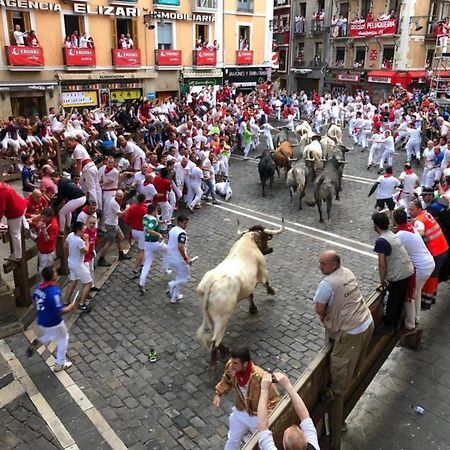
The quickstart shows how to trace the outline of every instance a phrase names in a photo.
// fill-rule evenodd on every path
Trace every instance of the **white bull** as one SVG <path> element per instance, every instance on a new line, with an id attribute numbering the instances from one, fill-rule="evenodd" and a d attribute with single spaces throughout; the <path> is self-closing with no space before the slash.
<path id="1" fill-rule="evenodd" d="M 321 160 L 323 156 L 323 152 L 322 147 L 320 141 L 316 140 L 314 140 L 304 148 L 303 153 L 303 157 L 306 161 L 315 160 Z"/>
<path id="2" fill-rule="evenodd" d="M 328 137 L 334 140 L 336 144 L 341 144 L 343 143 L 342 139 L 343 133 L 341 127 L 335 124 L 331 124 L 329 128 L 327 134 Z"/>
<path id="3" fill-rule="evenodd" d="M 335 151 L 336 144 L 334 140 L 327 136 L 325 136 L 321 138 L 320 143 L 322 150 L 322 157 L 326 159 L 330 158 L 334 155 Z"/>
<path id="4" fill-rule="evenodd" d="M 295 131 L 299 145 L 300 149 L 300 151 L 303 151 L 304 147 L 310 143 L 311 142 L 311 138 L 314 134 L 312 129 L 310 125 L 307 121 L 304 121 L 296 127 Z"/>
<path id="5" fill-rule="evenodd" d="M 203 316 L 203 321 L 197 332 L 197 338 L 206 348 L 210 348 L 211 352 L 210 370 L 212 375 L 215 371 L 218 350 L 225 354 L 227 350 L 222 343 L 227 324 L 238 302 L 245 299 L 250 301 L 250 313 L 257 313 L 257 308 L 253 301 L 253 293 L 258 282 L 264 285 L 268 294 L 274 295 L 275 291 L 269 284 L 265 255 L 273 251 L 268 245 L 268 240 L 284 231 L 284 219 L 280 230 L 271 230 L 258 225 L 244 231 L 238 230 L 239 240 L 234 243 L 227 256 L 219 265 L 205 274 L 197 287 L 196 292 L 202 298 L 200 302 Z M 209 328 L 209 333 L 205 330 Z"/>

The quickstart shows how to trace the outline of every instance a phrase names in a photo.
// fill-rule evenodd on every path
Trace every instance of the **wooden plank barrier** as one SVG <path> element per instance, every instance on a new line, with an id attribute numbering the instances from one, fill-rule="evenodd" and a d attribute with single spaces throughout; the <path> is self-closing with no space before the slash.
<path id="1" fill-rule="evenodd" d="M 347 393 L 343 398 L 335 397 L 335 401 L 323 400 L 321 394 L 330 386 L 330 358 L 332 347 L 328 344 L 311 363 L 294 385 L 295 389 L 304 401 L 316 426 L 320 444 L 322 450 L 339 450 L 341 446 L 341 429 L 343 423 L 367 388 L 370 383 L 399 340 L 397 335 L 377 334 L 375 329 L 367 354 L 360 372 L 355 376 Z M 283 449 L 282 440 L 285 429 L 294 424 L 299 424 L 299 419 L 292 406 L 289 396 L 285 395 L 269 417 L 269 427 L 273 434 L 276 448 Z M 380 324 L 383 314 L 383 294 L 375 290 L 367 301 L 376 326 Z M 407 347 L 417 349 L 421 338 L 421 329 L 416 334 L 404 337 L 400 340 L 400 344 Z M 255 433 L 243 448 L 243 450 L 258 450 L 258 437 Z"/>

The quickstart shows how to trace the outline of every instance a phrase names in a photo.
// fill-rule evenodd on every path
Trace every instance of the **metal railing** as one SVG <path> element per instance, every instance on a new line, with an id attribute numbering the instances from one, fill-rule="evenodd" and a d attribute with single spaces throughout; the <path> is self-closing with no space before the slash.
<path id="1" fill-rule="evenodd" d="M 192 0 L 192 11 L 195 12 L 211 12 L 216 10 L 217 8 L 217 0 Z"/>
<path id="2" fill-rule="evenodd" d="M 237 11 L 242 12 L 253 12 L 254 10 L 254 0 L 237 0 Z"/>

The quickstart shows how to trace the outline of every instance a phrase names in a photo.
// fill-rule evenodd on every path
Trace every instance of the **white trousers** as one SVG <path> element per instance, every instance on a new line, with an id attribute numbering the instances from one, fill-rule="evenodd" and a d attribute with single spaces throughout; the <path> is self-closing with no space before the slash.
<path id="1" fill-rule="evenodd" d="M 69 201 L 59 210 L 59 223 L 60 231 L 64 233 L 66 226 L 70 226 L 72 218 L 72 212 L 81 207 L 86 203 L 86 197 L 85 196 Z"/>
<path id="2" fill-rule="evenodd" d="M 131 232 L 133 238 L 136 242 L 137 246 L 139 250 L 144 250 L 144 246 L 145 242 L 144 233 L 142 230 L 132 229 Z"/>
<path id="3" fill-rule="evenodd" d="M 238 411 L 234 406 L 232 412 L 229 417 L 229 427 L 228 438 L 224 447 L 224 450 L 239 450 L 241 447 L 241 443 L 244 437 L 247 432 L 255 432 L 257 427 L 257 416 L 251 416 L 246 412 L 242 411 Z"/>
<path id="4" fill-rule="evenodd" d="M 84 166 L 83 170 L 81 175 L 80 184 L 84 192 L 89 193 L 89 200 L 94 200 L 97 204 L 97 209 L 102 210 L 102 191 L 99 182 L 99 177 L 98 170 L 94 162 L 90 162 Z"/>
<path id="5" fill-rule="evenodd" d="M 58 325 L 51 327 L 46 327 L 38 326 L 38 341 L 42 344 L 47 345 L 53 342 L 57 342 L 56 352 L 56 356 L 55 363 L 60 366 L 64 364 L 66 360 L 66 353 L 69 341 L 69 337 L 64 321 L 61 321 Z"/>
<path id="6" fill-rule="evenodd" d="M 95 281 L 94 277 L 95 267 L 95 254 L 94 257 L 91 261 L 87 262 L 84 262 L 85 265 L 89 271 L 92 280 L 92 284 L 91 287 L 95 287 Z"/>
<path id="7" fill-rule="evenodd" d="M 433 168 L 424 168 L 424 169 L 421 181 L 421 185 L 424 187 L 432 187 L 433 184 L 435 179 L 435 169 Z"/>
<path id="8" fill-rule="evenodd" d="M 43 254 L 38 252 L 38 270 L 40 274 L 44 268 L 48 267 L 53 265 L 56 258 L 56 253 L 55 251 L 47 254 Z"/>
<path id="9" fill-rule="evenodd" d="M 109 201 L 111 199 L 115 197 L 117 191 L 115 190 L 113 191 L 102 191 L 102 205 L 106 205 Z M 104 218 L 104 214 L 103 213 L 101 219 L 100 224 L 100 228 L 101 230 L 105 230 Z"/>
<path id="10" fill-rule="evenodd" d="M 420 158 L 420 142 L 414 142 L 408 141 L 405 146 L 406 150 L 407 157 L 407 161 L 411 161 L 412 157 L 413 153 L 418 161 Z"/>
<path id="11" fill-rule="evenodd" d="M 203 191 L 201 187 L 202 186 L 194 186 L 194 194 L 195 194 L 194 198 L 190 204 L 191 207 L 195 207 L 195 206 L 200 204 L 203 195 Z"/>
<path id="12" fill-rule="evenodd" d="M 370 133 L 370 131 L 368 130 L 364 130 L 363 128 L 359 134 L 359 144 L 363 149 L 368 148 L 367 139 L 367 138 Z"/>
<path id="13" fill-rule="evenodd" d="M 140 286 L 144 287 L 149 273 L 153 262 L 154 256 L 156 252 L 165 252 L 168 246 L 163 242 L 145 242 L 144 247 L 144 265 L 141 272 L 139 283 Z"/>
<path id="14" fill-rule="evenodd" d="M 385 159 L 387 162 L 387 166 L 392 166 L 393 163 L 394 151 L 390 149 L 385 149 L 380 160 L 380 164 L 379 165 L 380 169 L 383 169 Z"/>
<path id="15" fill-rule="evenodd" d="M 178 188 L 173 187 L 171 191 L 168 194 L 168 198 L 169 202 L 172 212 L 176 209 L 176 205 L 177 195 L 175 191 L 176 188 L 179 192 Z"/>
<path id="16" fill-rule="evenodd" d="M 158 203 L 159 208 L 160 206 L 161 214 L 161 220 L 163 221 L 168 220 L 171 218 L 172 212 L 172 208 L 169 202 L 167 200 L 166 202 L 162 202 Z M 168 227 L 168 223 L 162 223 L 160 227 L 161 231 L 166 231 Z"/>
<path id="17" fill-rule="evenodd" d="M 17 154 L 20 148 L 20 145 L 18 140 L 16 140 L 9 138 L 4 138 L 1 142 L 2 149 L 5 151 L 6 151 L 9 145 L 14 151 Z"/>
<path id="18" fill-rule="evenodd" d="M 185 197 L 185 202 L 187 205 L 191 203 L 193 200 L 195 196 L 195 195 L 192 184 L 191 183 L 189 179 L 187 179 L 185 183 L 186 189 L 187 191 Z"/>
<path id="19" fill-rule="evenodd" d="M 446 53 L 447 51 L 448 39 L 448 35 L 444 35 L 440 37 L 439 38 L 439 43 L 443 53 Z"/>
<path id="20" fill-rule="evenodd" d="M 381 154 L 383 151 L 383 146 L 375 144 L 373 144 L 370 149 L 369 153 L 368 162 L 368 166 L 370 166 L 373 164 L 378 164 L 380 159 Z"/>
<path id="21" fill-rule="evenodd" d="M 265 135 L 266 146 L 271 150 L 273 151 L 274 150 L 274 146 L 272 136 L 270 135 Z"/>
<path id="22" fill-rule="evenodd" d="M 180 294 L 180 288 L 189 281 L 190 277 L 190 270 L 189 265 L 180 257 L 175 259 L 168 256 L 168 263 L 175 273 L 175 279 L 168 283 L 170 289 L 172 293 L 171 300 L 175 302 Z"/>
<path id="23" fill-rule="evenodd" d="M 14 219 L 7 219 L 8 228 L 10 236 L 13 249 L 13 254 L 14 258 L 18 259 L 22 258 L 22 248 L 21 235 L 22 225 L 27 229 L 29 229 L 29 225 L 24 216 L 19 217 Z"/>

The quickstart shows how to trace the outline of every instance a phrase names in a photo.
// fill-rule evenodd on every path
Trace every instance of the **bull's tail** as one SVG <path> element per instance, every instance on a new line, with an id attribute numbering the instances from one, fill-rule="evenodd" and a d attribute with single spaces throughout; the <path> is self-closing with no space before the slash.
<path id="1" fill-rule="evenodd" d="M 214 323 L 208 309 L 209 297 L 212 288 L 213 282 L 207 288 L 204 292 L 201 303 L 202 312 L 203 316 L 203 320 L 201 324 L 196 333 L 197 340 L 199 341 L 201 345 L 208 349 L 210 348 L 212 341 L 212 335 L 214 331 Z M 209 333 L 207 330 L 208 327 Z"/>

